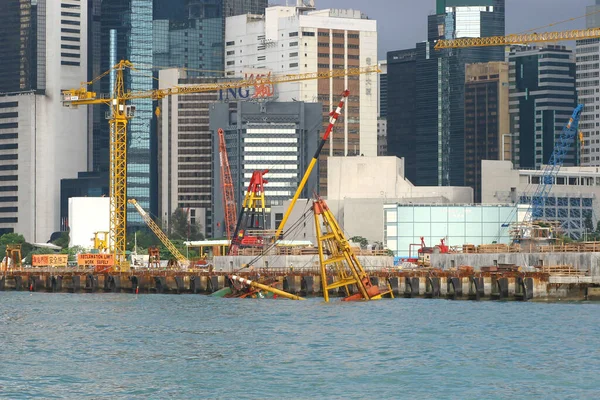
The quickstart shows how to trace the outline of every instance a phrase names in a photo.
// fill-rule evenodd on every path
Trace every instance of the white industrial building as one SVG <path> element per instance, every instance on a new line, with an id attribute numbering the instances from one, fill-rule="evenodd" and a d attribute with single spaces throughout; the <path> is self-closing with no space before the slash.
<path id="1" fill-rule="evenodd" d="M 405 178 L 404 159 L 393 157 L 329 157 L 328 162 L 328 195 L 326 202 L 348 237 L 359 236 L 365 237 L 371 243 L 384 241 L 384 205 L 389 204 L 471 204 L 473 200 L 473 189 L 468 187 L 451 187 L 447 186 L 423 187 L 415 186 Z M 316 244 L 314 224 L 311 216 L 291 232 L 290 229 L 312 205 L 312 201 L 304 199 L 298 201 L 284 231 L 290 240 L 309 240 Z M 286 202 L 283 207 L 273 207 L 271 212 L 275 214 L 271 221 L 279 221 L 290 203 Z"/>
<path id="2" fill-rule="evenodd" d="M 47 242 L 52 233 L 60 229 L 60 179 L 77 177 L 77 172 L 87 168 L 87 109 L 73 110 L 63 107 L 61 101 L 61 90 L 78 87 L 87 80 L 87 3 L 76 0 L 38 2 L 37 13 L 37 83 L 35 92 L 4 93 L 0 95 L 0 232 L 14 232 L 23 234 L 27 242 Z"/>
<path id="3" fill-rule="evenodd" d="M 227 18 L 225 40 L 225 68 L 227 76 L 244 77 L 253 74 L 272 74 L 276 75 L 324 72 L 334 69 L 345 69 L 377 65 L 377 23 L 356 10 L 315 10 L 312 2 L 298 0 L 298 6 L 276 6 L 267 8 L 264 15 L 241 15 Z M 319 184 L 322 195 L 326 193 L 327 173 L 324 157 L 354 155 L 377 156 L 377 130 L 378 78 L 373 74 L 362 75 L 331 79 L 308 80 L 292 83 L 281 84 L 274 88 L 273 97 L 280 101 L 292 101 L 319 102 L 323 103 L 323 126 L 327 126 L 329 113 L 337 107 L 342 93 L 345 89 L 350 89 L 350 96 L 343 111 L 343 115 L 323 153 L 323 161 L 319 166 Z"/>
<path id="4" fill-rule="evenodd" d="M 544 219 L 560 221 L 565 231 L 575 237 L 582 237 L 586 234 L 585 220 L 589 216 L 591 220 L 594 229 L 600 216 L 600 167 L 562 167 L 556 175 L 544 206 Z M 502 161 L 482 160 L 482 204 L 505 204 L 528 203 L 530 198 L 535 192 L 543 174 L 544 170 L 514 169 L 511 161 Z"/>
<path id="5" fill-rule="evenodd" d="M 87 249 L 94 249 L 94 237 L 96 232 L 100 232 L 99 239 L 105 239 L 101 232 L 109 232 L 110 226 L 110 197 L 71 197 L 68 202 L 69 212 L 68 212 L 70 224 L 69 239 L 69 247 L 80 246 Z"/>

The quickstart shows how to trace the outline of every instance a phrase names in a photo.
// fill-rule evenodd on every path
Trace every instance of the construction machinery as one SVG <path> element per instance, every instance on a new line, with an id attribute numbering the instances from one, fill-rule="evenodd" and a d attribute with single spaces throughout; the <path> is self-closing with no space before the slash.
<path id="1" fill-rule="evenodd" d="M 127 201 L 134 206 L 143 219 L 146 224 L 154 233 L 173 256 L 176 260 L 180 267 L 186 268 L 190 265 L 190 261 L 179 251 L 164 233 L 160 228 L 152 219 L 149 214 L 145 212 L 135 199 L 131 199 Z"/>
<path id="2" fill-rule="evenodd" d="M 381 299 L 385 294 L 393 298 L 393 292 L 389 286 L 383 290 L 373 284 L 352 249 L 348 241 L 329 208 L 323 199 L 317 198 L 313 203 L 313 209 L 320 265 L 321 282 L 325 301 L 329 302 L 329 290 L 344 288 L 346 296 L 342 301 L 371 300 Z M 334 278 L 331 283 L 328 279 L 332 274 Z M 353 288 L 357 289 L 358 293 L 352 293 Z"/>
<path id="3" fill-rule="evenodd" d="M 592 29 L 574 30 L 536 33 L 512 34 L 503 36 L 467 38 L 463 38 L 444 40 L 438 40 L 435 45 L 435 50 L 479 47 L 500 46 L 523 45 L 531 43 L 553 42 L 592 39 L 600 38 L 600 28 L 590 28 Z"/>
<path id="4" fill-rule="evenodd" d="M 2 262 L 2 270 L 6 271 L 10 268 L 17 268 L 21 267 L 22 263 L 22 244 L 6 244 L 6 253 L 4 258 Z"/>
<path id="5" fill-rule="evenodd" d="M 268 173 L 268 169 L 262 171 L 254 171 L 251 177 L 248 187 L 231 240 L 231 244 L 229 250 L 229 255 L 238 255 L 239 247 L 262 247 L 264 242 L 263 237 L 260 231 L 264 231 L 266 227 L 266 213 L 267 209 L 264 191 L 264 185 L 269 182 L 263 176 Z"/>
<path id="6" fill-rule="evenodd" d="M 128 264 L 126 257 L 127 192 L 127 125 L 129 120 L 134 117 L 135 107 L 128 105 L 129 101 L 135 99 L 147 99 L 158 100 L 172 95 L 189 94 L 242 88 L 252 86 L 256 87 L 309 80 L 327 79 L 341 77 L 380 72 L 377 66 L 372 66 L 320 72 L 277 76 L 265 75 L 229 82 L 184 86 L 136 92 L 126 91 L 124 75 L 124 71 L 134 69 L 134 65 L 126 60 L 122 60 L 110 69 L 91 81 L 82 83 L 81 87 L 63 91 L 63 105 L 76 108 L 81 105 L 105 104 L 109 106 L 110 112 L 109 124 L 110 128 L 109 143 L 110 153 L 109 162 L 110 228 L 110 239 L 111 253 L 115 254 L 116 270 L 125 270 Z M 111 95 L 100 95 L 87 89 L 89 85 L 109 75 L 114 69 L 115 73 L 115 84 Z"/>
<path id="7" fill-rule="evenodd" d="M 225 218 L 225 230 L 228 238 L 231 242 L 236 226 L 236 216 L 237 214 L 233 183 L 231 175 L 224 133 L 223 129 L 218 128 L 219 144 L 220 169 L 221 181 L 221 186 L 223 197 L 223 202 Z"/>
<path id="8" fill-rule="evenodd" d="M 553 152 L 548 163 L 545 167 L 535 192 L 531 198 L 531 205 L 528 209 L 524 221 L 530 221 L 544 218 L 544 208 L 548 195 L 551 190 L 557 175 L 564 162 L 565 157 L 575 141 L 577 137 L 579 120 L 584 107 L 583 105 L 578 105 L 574 110 L 571 117 L 563 129 L 559 138 L 554 147 Z"/>

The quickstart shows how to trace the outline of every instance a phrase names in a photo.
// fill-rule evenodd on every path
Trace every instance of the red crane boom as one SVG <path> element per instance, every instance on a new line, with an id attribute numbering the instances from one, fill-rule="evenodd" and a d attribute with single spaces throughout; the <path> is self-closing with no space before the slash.
<path id="1" fill-rule="evenodd" d="M 237 213 L 235 200 L 233 183 L 231 175 L 223 129 L 218 128 L 219 142 L 220 171 L 221 177 L 221 185 L 223 196 L 223 200 L 225 219 L 225 225 L 227 237 L 230 241 L 236 228 L 236 219 Z"/>

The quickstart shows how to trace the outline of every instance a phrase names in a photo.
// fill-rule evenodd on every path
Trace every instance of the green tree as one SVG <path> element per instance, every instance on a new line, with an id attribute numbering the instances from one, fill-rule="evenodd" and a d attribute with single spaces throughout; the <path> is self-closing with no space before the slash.
<path id="1" fill-rule="evenodd" d="M 361 249 L 366 249 L 369 243 L 367 239 L 361 236 L 353 236 L 355 237 L 351 237 L 350 240 L 351 241 L 360 245 Z"/>
<path id="2" fill-rule="evenodd" d="M 68 254 L 68 261 L 77 261 L 76 255 L 80 253 L 85 253 L 86 251 L 85 247 L 79 246 L 74 246 L 72 247 L 64 248 L 59 252 L 62 254 Z"/>
<path id="3" fill-rule="evenodd" d="M 66 231 L 65 232 L 61 232 L 61 236 L 52 242 L 55 245 L 59 246 L 64 249 L 68 247 L 70 239 L 69 237 L 69 233 L 70 232 Z"/>
<path id="4" fill-rule="evenodd" d="M 183 208 L 177 208 L 171 216 L 169 237 L 173 239 L 190 240 L 203 240 L 204 236 L 202 233 L 202 226 L 197 223 L 193 224 L 189 221 L 187 213 Z"/>
<path id="5" fill-rule="evenodd" d="M 0 236 L 0 245 L 5 246 L 8 244 L 21 244 L 25 243 L 25 239 L 23 235 L 16 233 L 7 233 Z"/>

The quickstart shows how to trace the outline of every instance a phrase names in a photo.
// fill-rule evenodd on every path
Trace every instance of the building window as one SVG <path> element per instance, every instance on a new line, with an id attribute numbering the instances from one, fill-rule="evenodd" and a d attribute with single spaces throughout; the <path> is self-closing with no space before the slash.
<path id="1" fill-rule="evenodd" d="M 298 42 L 292 42 L 288 45 L 291 47 L 293 47 L 298 46 Z"/>
<path id="2" fill-rule="evenodd" d="M 290 63 L 289 66 L 291 68 L 293 68 L 298 67 L 298 63 Z"/>
<path id="3" fill-rule="evenodd" d="M 316 33 L 312 32 L 303 31 L 302 34 L 304 36 L 310 36 L 314 37 L 316 35 L 314 34 Z"/>
<path id="4" fill-rule="evenodd" d="M 296 37 L 298 36 L 298 32 L 290 32 L 289 35 L 289 37 Z"/>
<path id="5" fill-rule="evenodd" d="M 231 46 L 235 44 L 235 41 L 228 41 L 227 43 L 226 41 L 226 46 Z"/>

